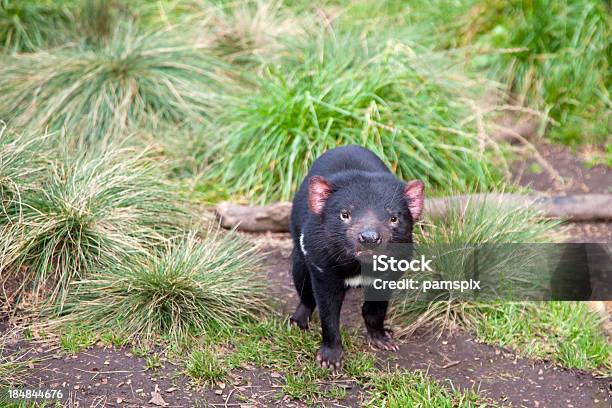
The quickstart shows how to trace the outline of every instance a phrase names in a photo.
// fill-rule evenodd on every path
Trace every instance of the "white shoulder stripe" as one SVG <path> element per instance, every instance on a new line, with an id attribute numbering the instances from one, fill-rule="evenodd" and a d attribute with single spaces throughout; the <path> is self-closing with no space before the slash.
<path id="1" fill-rule="evenodd" d="M 308 255 L 304 245 L 304 235 L 305 234 L 301 233 L 299 241 L 301 250 L 304 256 Z"/>
<path id="2" fill-rule="evenodd" d="M 372 277 L 359 274 L 360 275 L 357 275 L 346 278 L 344 282 L 347 287 L 351 287 L 355 288 L 363 286 L 368 286 L 372 284 L 374 280 Z"/>

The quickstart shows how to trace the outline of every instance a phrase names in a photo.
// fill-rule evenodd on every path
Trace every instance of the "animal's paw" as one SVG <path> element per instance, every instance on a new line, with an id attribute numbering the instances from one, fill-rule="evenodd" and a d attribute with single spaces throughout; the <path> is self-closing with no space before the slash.
<path id="1" fill-rule="evenodd" d="M 312 313 L 312 309 L 308 307 L 301 303 L 300 303 L 293 314 L 290 318 L 290 322 L 298 327 L 303 330 L 307 330 L 309 327 L 309 323 L 310 317 Z"/>
<path id="2" fill-rule="evenodd" d="M 368 333 L 367 337 L 370 345 L 372 347 L 379 350 L 394 351 L 399 351 L 399 346 L 394 342 L 392 337 L 393 335 L 392 331 L 388 329 L 382 330 Z"/>
<path id="3" fill-rule="evenodd" d="M 294 315 L 290 317 L 290 323 L 298 327 L 302 330 L 308 330 L 309 328 L 309 324 L 307 319 L 303 319 L 297 318 Z"/>
<path id="4" fill-rule="evenodd" d="M 317 361 L 321 367 L 329 369 L 334 373 L 339 373 L 342 367 L 342 363 L 343 353 L 342 348 L 338 346 L 334 348 L 325 346 L 321 346 L 321 348 L 317 351 L 316 358 Z"/>

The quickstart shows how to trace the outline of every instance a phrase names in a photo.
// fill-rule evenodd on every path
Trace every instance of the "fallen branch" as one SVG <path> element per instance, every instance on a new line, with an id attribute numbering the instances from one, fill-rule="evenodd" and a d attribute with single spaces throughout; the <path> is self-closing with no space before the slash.
<path id="1" fill-rule="evenodd" d="M 468 205 L 479 205 L 485 202 L 491 203 L 501 207 L 513 208 L 533 204 L 540 208 L 544 216 L 554 218 L 562 218 L 574 221 L 612 220 L 612 194 L 594 194 L 559 196 L 528 195 L 493 193 L 481 193 L 483 194 L 462 195 L 426 200 L 424 214 L 427 219 L 437 219 L 445 216 L 449 208 L 464 208 Z M 265 206 L 250 206 L 227 202 L 222 202 L 216 206 L 216 212 L 220 219 L 221 225 L 226 228 L 236 228 L 243 231 L 254 232 L 287 232 L 289 228 L 289 222 L 291 210 L 291 202 L 281 202 Z"/>

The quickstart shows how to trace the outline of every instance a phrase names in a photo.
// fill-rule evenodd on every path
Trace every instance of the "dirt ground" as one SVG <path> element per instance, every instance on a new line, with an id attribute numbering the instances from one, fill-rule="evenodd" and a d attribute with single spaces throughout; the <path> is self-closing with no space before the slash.
<path id="1" fill-rule="evenodd" d="M 612 194 L 612 169 L 604 165 L 587 166 L 585 160 L 579 155 L 572 154 L 568 148 L 562 146 L 549 144 L 542 144 L 537 148 L 541 155 L 552 167 L 562 179 L 562 184 L 541 166 L 538 163 L 536 159 L 527 157 L 526 160 L 517 160 L 512 166 L 513 181 L 520 185 L 532 188 L 537 191 L 563 195 L 592 193 L 593 194 Z M 612 222 L 583 222 L 581 223 L 569 223 L 567 231 L 570 241 L 577 242 L 590 242 L 599 243 L 612 242 Z"/>
<path id="2" fill-rule="evenodd" d="M 80 407 L 184 407 L 207 406 L 215 407 L 304 406 L 301 402 L 282 396 L 282 373 L 251 367 L 231 374 L 231 381 L 214 387 L 194 388 L 181 372 L 181 368 L 163 360 L 160 368 L 147 370 L 145 359 L 133 356 L 128 349 L 96 346 L 72 356 L 63 353 L 56 347 L 24 340 L 22 336 L 10 332 L 7 322 L 0 323 L 0 334 L 9 337 L 8 351 L 42 359 L 30 368 L 27 380 L 29 388 L 64 390 L 64 401 Z M 509 350 L 478 343 L 470 334 L 458 330 L 438 338 L 419 332 L 402 341 L 398 352 L 377 352 L 381 365 L 424 371 L 431 377 L 453 387 L 472 389 L 502 405 L 517 407 L 591 407 L 602 408 L 612 406 L 612 381 L 583 371 L 566 369 L 549 362 L 519 357 Z M 588 170 L 565 149 L 546 145 L 541 152 L 568 182 L 563 186 L 555 185 L 547 174 L 527 171 L 532 162 L 528 160 L 517 164 L 512 171 L 520 185 L 531 185 L 535 190 L 550 191 L 565 193 L 598 192 L 607 193 L 612 185 L 612 173 L 609 168 L 598 166 Z M 282 312 L 288 316 L 296 301 L 289 273 L 289 258 L 291 243 L 288 234 L 269 234 L 253 237 L 267 254 L 267 273 L 270 285 L 279 299 Z M 611 223 L 569 224 L 570 239 L 585 242 L 610 242 L 612 237 Z M 328 401 L 323 405 L 340 407 L 360 406 L 364 394 L 358 385 L 340 376 L 335 382 L 347 389 L 347 399 L 336 402 Z M 351 290 L 344 307 L 343 326 L 361 327 L 359 290 Z M 311 330 L 318 330 L 314 324 Z"/>

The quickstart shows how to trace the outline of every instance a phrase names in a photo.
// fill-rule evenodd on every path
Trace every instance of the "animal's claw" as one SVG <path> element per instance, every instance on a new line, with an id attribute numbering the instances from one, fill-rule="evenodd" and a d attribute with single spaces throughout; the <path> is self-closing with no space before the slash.
<path id="1" fill-rule="evenodd" d="M 342 368 L 342 349 L 339 347 L 333 348 L 322 346 L 317 352 L 316 356 L 316 360 L 322 368 L 329 369 L 335 374 L 339 373 Z"/>
<path id="2" fill-rule="evenodd" d="M 379 350 L 392 351 L 398 351 L 399 347 L 393 340 L 393 335 L 392 331 L 388 329 L 384 329 L 382 332 L 374 333 L 368 333 L 368 341 L 371 347 Z"/>

